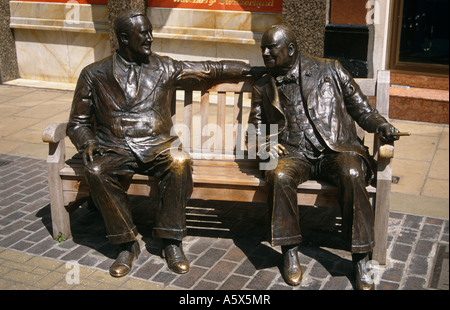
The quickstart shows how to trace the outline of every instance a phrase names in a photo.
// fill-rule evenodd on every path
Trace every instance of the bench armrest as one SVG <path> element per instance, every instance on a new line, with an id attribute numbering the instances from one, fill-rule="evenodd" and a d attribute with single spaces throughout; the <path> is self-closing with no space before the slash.
<path id="1" fill-rule="evenodd" d="M 394 157 L 394 147 L 393 143 L 391 144 L 380 144 L 378 152 L 380 158 L 391 159 Z"/>
<path id="2" fill-rule="evenodd" d="M 65 161 L 65 144 L 66 130 L 68 122 L 64 121 L 62 122 L 54 122 L 47 125 L 44 130 L 42 136 L 43 142 L 49 143 L 49 148 L 47 160 L 47 167 L 49 175 L 52 175 L 53 178 L 57 178 L 59 169 L 63 168 Z"/>
<path id="3" fill-rule="evenodd" d="M 66 121 L 62 121 L 64 122 L 55 122 L 48 124 L 45 128 L 43 132 L 42 137 L 43 142 L 52 143 L 56 143 L 62 140 L 66 137 L 66 130 L 68 122 Z"/>

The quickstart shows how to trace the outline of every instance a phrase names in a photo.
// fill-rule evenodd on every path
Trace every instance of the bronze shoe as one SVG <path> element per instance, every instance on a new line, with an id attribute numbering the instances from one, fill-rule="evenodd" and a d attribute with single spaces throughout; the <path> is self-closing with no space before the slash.
<path id="1" fill-rule="evenodd" d="M 369 271 L 368 267 L 369 255 L 367 254 L 353 254 L 352 259 L 354 268 L 355 278 L 356 290 L 375 290 L 375 284 Z"/>
<path id="2" fill-rule="evenodd" d="M 302 277 L 302 271 L 298 256 L 297 247 L 294 247 L 288 250 L 283 251 L 284 261 L 283 272 L 283 276 L 286 283 L 293 286 L 297 286 L 301 283 Z"/>
<path id="3" fill-rule="evenodd" d="M 182 249 L 181 245 L 171 244 L 165 246 L 163 250 L 163 257 L 165 257 L 169 269 L 178 274 L 184 274 L 189 272 L 190 266 L 188 261 Z"/>
<path id="4" fill-rule="evenodd" d="M 123 250 L 121 251 L 109 270 L 110 275 L 117 278 L 122 277 L 126 275 L 131 271 L 132 267 L 133 260 L 137 258 L 140 253 L 140 249 L 139 245 L 136 240 L 131 246 L 129 245 L 123 246 Z"/>

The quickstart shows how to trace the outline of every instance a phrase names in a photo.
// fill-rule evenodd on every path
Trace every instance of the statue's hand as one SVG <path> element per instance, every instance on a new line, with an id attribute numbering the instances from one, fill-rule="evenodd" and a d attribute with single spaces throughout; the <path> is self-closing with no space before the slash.
<path id="1" fill-rule="evenodd" d="M 277 158 L 284 155 L 288 155 L 289 154 L 288 150 L 282 145 L 280 144 L 270 145 L 269 156 L 272 158 Z"/>
<path id="2" fill-rule="evenodd" d="M 381 125 L 377 128 L 377 132 L 380 136 L 380 140 L 384 143 L 390 143 L 394 141 L 399 139 L 399 135 L 397 135 L 400 131 L 389 123 L 386 123 Z"/>
<path id="3" fill-rule="evenodd" d="M 253 66 L 255 67 L 251 67 L 249 71 L 249 75 L 250 75 L 255 79 L 259 79 L 265 74 L 269 72 L 267 68 L 265 67 L 259 66 L 257 67 Z"/>
<path id="4" fill-rule="evenodd" d="M 103 156 L 105 152 L 105 149 L 101 147 L 99 147 L 95 144 L 91 144 L 87 146 L 83 152 L 83 159 L 84 165 L 86 165 L 93 161 L 93 157 L 96 155 L 98 155 Z"/>

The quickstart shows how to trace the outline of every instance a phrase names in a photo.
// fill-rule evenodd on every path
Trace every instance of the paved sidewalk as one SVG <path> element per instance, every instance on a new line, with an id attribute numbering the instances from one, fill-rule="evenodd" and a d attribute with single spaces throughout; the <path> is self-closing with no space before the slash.
<path id="1" fill-rule="evenodd" d="M 138 226 L 142 251 L 129 276 L 118 279 L 109 276 L 108 269 L 119 249 L 107 243 L 101 218 L 98 212 L 84 205 L 71 215 L 74 239 L 59 242 L 52 239 L 47 179 L 44 156 L 34 153 L 42 143 L 45 156 L 46 147 L 37 137 L 49 120 L 64 120 L 67 116 L 71 93 L 0 85 L 0 290 L 28 289 L 33 290 L 81 289 L 94 290 L 109 289 L 136 290 L 353 290 L 351 258 L 337 232 L 327 224 L 333 219 L 333 209 L 322 213 L 312 208 L 302 208 L 302 221 L 306 222 L 319 217 L 323 220 L 316 228 L 305 226 L 305 241 L 300 248 L 300 258 L 304 274 L 302 285 L 294 288 L 286 285 L 280 275 L 281 261 L 280 247 L 273 248 L 265 241 L 267 210 L 263 204 L 214 203 L 205 205 L 202 201 L 190 201 L 188 208 L 188 236 L 184 242 L 184 250 L 191 263 L 191 271 L 185 275 L 176 275 L 169 270 L 160 255 L 160 241 L 151 237 L 151 218 L 142 217 L 139 206 L 134 211 L 141 220 Z M 399 122 L 401 131 L 420 128 L 421 132 L 414 138 L 421 146 L 411 142 L 398 143 L 396 158 L 400 165 L 394 166 L 394 174 L 401 180 L 393 186 L 392 209 L 389 222 L 388 264 L 375 271 L 378 277 L 377 290 L 448 290 L 448 126 Z M 429 155 L 431 145 L 433 154 Z"/>
<path id="2" fill-rule="evenodd" d="M 286 285 L 280 275 L 281 254 L 279 248 L 271 248 L 264 240 L 267 214 L 264 205 L 252 204 L 243 205 L 231 204 L 219 204 L 206 206 L 197 201 L 191 202 L 188 208 L 189 237 L 184 241 L 184 248 L 192 268 L 188 275 L 176 275 L 169 270 L 160 255 L 160 241 L 152 238 L 145 220 L 138 226 L 141 233 L 139 240 L 144 250 L 135 264 L 130 276 L 119 279 L 111 278 L 107 271 L 117 253 L 117 248 L 107 243 L 100 214 L 86 205 L 74 212 L 71 219 L 74 238 L 60 243 L 52 239 L 49 201 L 46 180 L 45 164 L 43 160 L 6 155 L 0 155 L 0 191 L 1 195 L 0 206 L 0 289 L 249 289 L 254 290 L 277 289 L 301 290 L 312 289 L 353 289 L 351 278 L 351 258 L 347 251 L 332 248 L 342 246 L 334 231 L 322 232 L 323 238 L 312 238 L 300 248 L 300 257 L 305 276 L 300 287 L 293 288 Z M 433 282 L 433 267 L 434 263 L 448 264 L 448 258 L 436 256 L 442 245 L 448 247 L 448 220 L 392 212 L 390 217 L 389 232 L 389 264 L 380 270 L 380 281 L 377 286 L 378 290 L 397 289 L 429 289 Z M 80 284 L 73 284 L 74 261 L 80 264 Z M 313 214 L 314 210 L 303 210 L 304 219 Z"/>

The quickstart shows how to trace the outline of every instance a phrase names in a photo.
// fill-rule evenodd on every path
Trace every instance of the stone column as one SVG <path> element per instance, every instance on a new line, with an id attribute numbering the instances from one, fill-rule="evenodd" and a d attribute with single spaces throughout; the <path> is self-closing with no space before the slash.
<path id="1" fill-rule="evenodd" d="M 292 28 L 298 39 L 300 51 L 314 56 L 323 57 L 324 53 L 324 48 L 325 28 L 327 23 L 328 9 L 327 0 L 283 0 L 283 23 Z"/>
<path id="2" fill-rule="evenodd" d="M 146 0 L 108 0 L 107 5 L 109 24 L 109 29 L 111 44 L 111 49 L 113 53 L 118 47 L 117 40 L 114 31 L 113 27 L 113 23 L 116 17 L 117 17 L 124 12 L 128 10 L 136 10 L 146 14 L 146 10 L 148 1 Z"/>
<path id="3" fill-rule="evenodd" d="M 9 0 L 0 0 L 0 67 L 0 84 L 7 81 L 19 78 L 19 73 L 17 59 L 14 36 L 12 30 L 9 25 L 10 23 L 10 11 Z"/>

